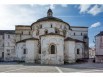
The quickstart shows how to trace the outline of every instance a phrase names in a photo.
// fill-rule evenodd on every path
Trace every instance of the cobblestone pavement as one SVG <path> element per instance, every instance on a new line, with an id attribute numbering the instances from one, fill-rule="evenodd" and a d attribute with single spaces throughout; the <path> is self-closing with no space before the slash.
<path id="1" fill-rule="evenodd" d="M 99 73 L 103 73 L 103 64 L 101 63 L 95 63 L 89 62 L 87 63 L 73 64 L 57 65 L 47 65 L 33 64 L 26 64 L 20 63 L 22 64 L 18 63 L 20 64 L 16 63 L 12 63 L 8 62 L 10 63 L 0 63 L 0 72 L 3 73 L 96 73 L 94 72 Z"/>

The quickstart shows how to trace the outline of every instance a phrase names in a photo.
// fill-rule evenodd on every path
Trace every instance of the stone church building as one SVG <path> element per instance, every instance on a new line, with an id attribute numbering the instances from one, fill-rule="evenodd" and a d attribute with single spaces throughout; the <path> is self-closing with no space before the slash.
<path id="1" fill-rule="evenodd" d="M 12 61 L 14 60 L 19 61 L 23 61 L 26 63 L 30 63 L 51 64 L 64 64 L 64 62 L 71 63 L 75 63 L 76 61 L 77 60 L 88 59 L 89 55 L 88 46 L 88 27 L 72 26 L 68 25 L 70 24 L 66 22 L 61 19 L 57 18 L 53 16 L 53 13 L 51 9 L 50 8 L 47 12 L 47 16 L 40 19 L 39 19 L 35 22 L 30 25 L 16 25 L 15 29 L 14 31 L 6 30 L 8 31 L 1 30 L 0 33 L 0 59 L 6 61 Z"/>

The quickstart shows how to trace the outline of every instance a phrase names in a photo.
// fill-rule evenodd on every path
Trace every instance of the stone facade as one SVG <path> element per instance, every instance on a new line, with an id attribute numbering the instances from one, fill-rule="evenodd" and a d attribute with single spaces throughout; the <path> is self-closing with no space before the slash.
<path id="1" fill-rule="evenodd" d="M 55 17 L 53 17 L 53 13 L 51 9 L 49 9 L 47 13 L 47 17 L 46 17 L 39 19 L 35 22 L 30 25 L 16 25 L 15 32 L 15 36 L 14 41 L 15 39 L 15 44 L 12 46 L 15 46 L 15 60 L 19 61 L 23 61 L 27 63 L 33 63 L 50 64 L 64 64 L 65 62 L 70 63 L 74 63 L 79 59 L 89 58 L 88 47 L 88 27 L 82 27 L 76 26 L 78 27 L 72 26 L 71 26 L 67 23 L 60 19 Z M 7 40 L 5 43 L 6 44 Z M 12 33 L 11 35 L 13 35 Z M 1 36 L 0 38 L 2 38 Z M 6 52 L 5 50 L 4 52 Z M 2 42 L 1 43 L 2 45 Z M 2 50 L 2 47 L 1 48 Z M 12 50 L 12 47 L 11 48 Z M 6 51 L 6 48 L 5 49 Z"/>
<path id="2" fill-rule="evenodd" d="M 100 33 L 95 36 L 95 47 L 96 45 L 95 49 L 96 47 L 95 57 L 95 61 L 98 62 L 103 62 L 103 31 L 100 32 Z"/>

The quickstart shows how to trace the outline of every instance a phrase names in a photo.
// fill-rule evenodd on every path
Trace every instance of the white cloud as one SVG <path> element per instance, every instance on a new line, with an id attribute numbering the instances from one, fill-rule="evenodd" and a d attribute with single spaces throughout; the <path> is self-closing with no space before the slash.
<path id="1" fill-rule="evenodd" d="M 87 4 L 85 5 L 80 5 L 79 8 L 80 12 L 79 10 L 80 13 L 85 13 L 90 14 L 94 16 L 102 12 L 103 12 L 103 5 L 91 5 Z"/>
<path id="2" fill-rule="evenodd" d="M 61 4 L 62 7 L 67 7 L 69 5 L 65 4 Z"/>
<path id="3" fill-rule="evenodd" d="M 101 25 L 101 23 L 99 22 L 97 22 L 93 24 L 89 27 L 92 28 L 97 27 Z"/>
<path id="4" fill-rule="evenodd" d="M 80 5 L 79 8 L 80 9 L 80 13 L 83 13 L 87 12 L 91 5 L 87 4 L 83 4 L 85 5 Z"/>
<path id="5" fill-rule="evenodd" d="M 92 7 L 87 13 L 94 15 L 94 16 L 102 12 L 103 12 L 103 6 L 96 5 Z"/>

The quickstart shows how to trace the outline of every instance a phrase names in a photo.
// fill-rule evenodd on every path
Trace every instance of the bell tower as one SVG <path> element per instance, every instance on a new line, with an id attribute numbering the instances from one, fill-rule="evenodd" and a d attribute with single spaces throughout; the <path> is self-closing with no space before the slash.
<path id="1" fill-rule="evenodd" d="M 47 12 L 47 17 L 52 17 L 53 15 L 53 13 L 51 9 L 49 8 Z"/>

